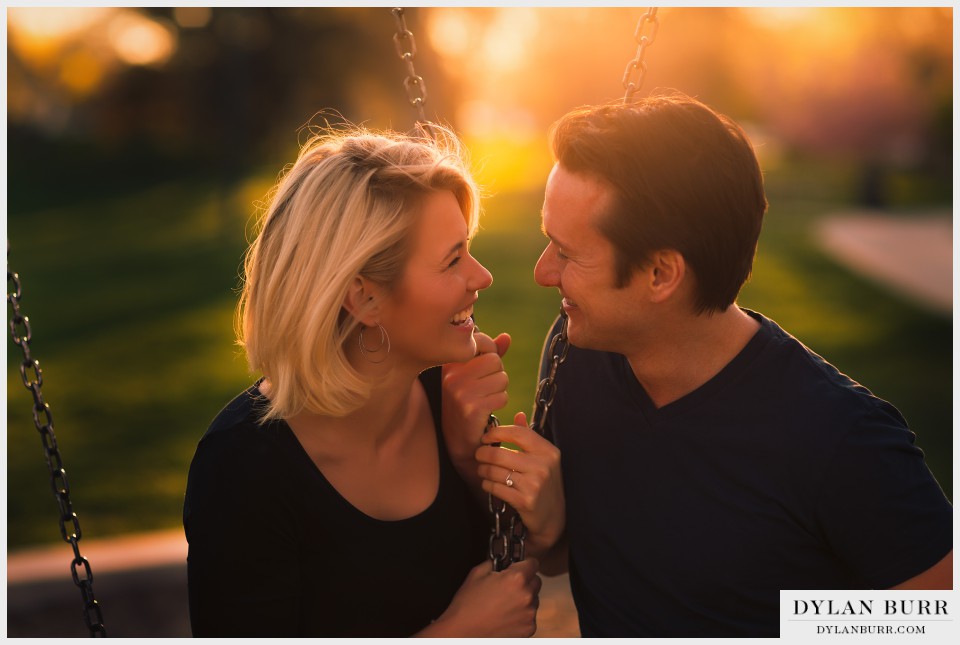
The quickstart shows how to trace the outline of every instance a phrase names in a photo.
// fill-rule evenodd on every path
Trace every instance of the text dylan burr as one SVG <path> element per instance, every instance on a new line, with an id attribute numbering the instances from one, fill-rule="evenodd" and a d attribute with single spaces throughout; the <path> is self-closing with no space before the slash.
<path id="1" fill-rule="evenodd" d="M 794 600 L 794 615 L 835 616 L 860 616 L 873 615 L 896 616 L 948 616 L 947 600 L 937 600 L 915 599 L 908 600 L 900 599 L 891 599 L 875 602 L 871 600 L 840 601 L 832 600 Z"/>

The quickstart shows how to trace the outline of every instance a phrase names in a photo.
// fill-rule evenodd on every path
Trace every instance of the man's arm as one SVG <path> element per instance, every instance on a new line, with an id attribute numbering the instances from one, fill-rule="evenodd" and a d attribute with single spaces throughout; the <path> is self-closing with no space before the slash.
<path id="1" fill-rule="evenodd" d="M 474 358 L 462 363 L 445 364 L 442 369 L 442 429 L 448 453 L 457 471 L 474 493 L 481 505 L 486 506 L 486 494 L 481 490 L 474 453 L 481 444 L 481 438 L 491 413 L 506 406 L 508 401 L 506 390 L 509 380 L 503 366 L 502 357 L 510 346 L 510 336 L 504 332 L 493 339 L 477 330 L 475 334 L 478 354 Z"/>
<path id="2" fill-rule="evenodd" d="M 937 590 L 953 588 L 953 559 L 951 550 L 944 558 L 927 570 L 901 583 L 890 588 L 894 590 Z"/>
<path id="3" fill-rule="evenodd" d="M 544 575 L 553 577 L 567 573 L 569 568 L 569 554 L 568 541 L 565 531 L 555 545 L 548 551 L 540 556 L 540 573 Z"/>

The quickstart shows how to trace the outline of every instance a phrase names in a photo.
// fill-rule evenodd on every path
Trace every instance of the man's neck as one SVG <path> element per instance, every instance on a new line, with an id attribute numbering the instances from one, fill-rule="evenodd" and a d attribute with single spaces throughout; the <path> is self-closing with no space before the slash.
<path id="1" fill-rule="evenodd" d="M 636 351 L 626 354 L 634 374 L 658 409 L 694 391 L 719 373 L 747 344 L 759 328 L 759 323 L 734 304 L 725 311 L 711 315 L 687 316 L 665 325 L 657 338 L 648 340 Z"/>

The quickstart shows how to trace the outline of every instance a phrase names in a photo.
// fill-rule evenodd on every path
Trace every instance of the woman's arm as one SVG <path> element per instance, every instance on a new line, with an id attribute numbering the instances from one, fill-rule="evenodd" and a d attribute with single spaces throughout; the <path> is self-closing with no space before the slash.
<path id="1" fill-rule="evenodd" d="M 489 562 L 483 562 L 472 569 L 445 612 L 437 620 L 415 635 L 421 637 L 464 637 L 479 638 L 502 637 L 530 637 L 536 632 L 536 611 L 539 603 L 538 596 L 542 583 L 537 575 L 538 561 L 529 558 L 512 565 L 504 571 L 494 572 Z"/>
<path id="2" fill-rule="evenodd" d="M 481 437 L 484 444 L 475 452 L 482 489 L 510 504 L 520 515 L 527 530 L 526 551 L 536 557 L 542 559 L 549 556 L 565 532 L 565 501 L 560 468 L 560 452 L 558 448 L 527 426 L 525 414 L 521 412 L 514 417 L 515 425 L 495 427 Z M 519 447 L 519 452 L 491 445 L 498 442 L 509 443 Z M 557 567 L 551 556 L 551 574 Z"/>
<path id="3" fill-rule="evenodd" d="M 249 448 L 216 435 L 201 441 L 190 469 L 184 507 L 184 528 L 189 545 L 188 564 L 188 585 L 191 627 L 195 637 L 218 636 L 297 636 L 300 603 L 296 578 L 299 571 L 290 518 L 293 510 L 276 484 L 276 473 L 260 457 L 257 469 L 250 468 Z"/>

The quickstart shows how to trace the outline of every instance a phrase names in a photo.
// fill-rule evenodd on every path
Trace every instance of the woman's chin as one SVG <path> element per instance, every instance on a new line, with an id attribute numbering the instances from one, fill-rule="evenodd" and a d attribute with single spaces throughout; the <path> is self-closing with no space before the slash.
<path id="1" fill-rule="evenodd" d="M 453 351 L 449 353 L 446 359 L 442 363 L 456 363 L 465 362 L 476 356 L 477 348 L 475 340 L 471 338 L 469 344 L 464 344 L 463 348 L 457 351 Z"/>

